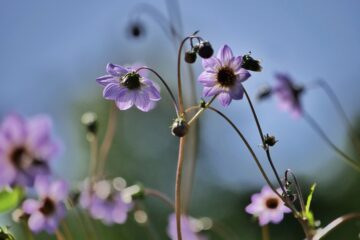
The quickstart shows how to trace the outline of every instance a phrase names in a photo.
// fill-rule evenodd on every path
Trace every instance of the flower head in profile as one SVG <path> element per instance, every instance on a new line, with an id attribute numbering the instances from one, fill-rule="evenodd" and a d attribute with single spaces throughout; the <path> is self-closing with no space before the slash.
<path id="1" fill-rule="evenodd" d="M 198 220 L 191 217 L 182 215 L 181 218 L 181 228 L 182 238 L 188 240 L 207 240 L 207 238 L 201 234 L 200 235 L 201 228 L 199 228 Z M 172 240 L 177 240 L 177 232 L 176 221 L 176 217 L 175 213 L 174 213 L 169 216 L 168 223 L 169 221 L 167 231 L 168 235 L 171 239 Z"/>
<path id="2" fill-rule="evenodd" d="M 110 63 L 109 63 L 106 68 L 108 75 L 103 76 L 96 79 L 97 82 L 104 87 L 103 93 L 103 97 L 108 100 L 114 100 L 117 106 L 121 110 L 126 110 L 130 108 L 135 105 L 138 109 L 142 111 L 147 112 L 151 110 L 155 107 L 157 101 L 161 99 L 159 86 L 151 80 L 146 77 L 142 72 L 143 71 L 136 72 L 136 69 L 131 67 L 124 67 Z"/>
<path id="3" fill-rule="evenodd" d="M 279 223 L 283 218 L 285 213 L 292 212 L 289 208 L 285 206 L 284 202 L 274 193 L 270 187 L 264 186 L 260 193 L 253 194 L 251 198 L 251 203 L 245 208 L 246 212 L 253 215 L 259 219 L 259 225 L 263 226 L 269 223 Z M 281 194 L 281 188 L 276 190 Z"/>
<path id="4" fill-rule="evenodd" d="M 232 99 L 237 100 L 242 99 L 244 92 L 243 88 L 242 83 L 250 77 L 250 73 L 246 69 L 242 68 L 242 63 L 243 59 L 242 56 L 234 56 L 231 49 L 228 45 L 223 45 L 220 49 L 217 54 L 217 56 L 202 60 L 202 63 L 204 70 L 199 76 L 198 81 L 204 86 L 203 93 L 204 96 L 207 97 L 218 95 L 218 98 L 223 106 L 227 106 L 231 103 Z"/>
<path id="5" fill-rule="evenodd" d="M 68 185 L 64 181 L 60 181 L 50 182 L 48 178 L 44 176 L 40 176 L 35 179 L 34 187 L 36 191 L 39 196 L 39 200 L 29 199 L 25 200 L 22 206 L 23 212 L 29 216 L 28 221 L 28 225 L 31 231 L 36 233 L 42 231 L 46 231 L 49 233 L 53 233 L 57 228 L 60 222 L 65 216 L 66 210 L 64 202 L 68 195 Z"/>
<path id="6" fill-rule="evenodd" d="M 55 156 L 59 149 L 59 142 L 53 138 L 51 133 L 52 127 L 51 119 L 47 116 L 41 115 L 36 116 L 29 119 L 25 119 L 16 114 L 9 114 L 3 121 L 0 126 L 0 187 L 8 185 L 32 186 L 37 175 L 45 175 L 50 173 L 49 162 Z"/>
<path id="7" fill-rule="evenodd" d="M 278 96 L 279 101 L 279 105 L 281 109 L 285 110 L 290 111 L 293 117 L 296 118 L 300 117 L 302 114 L 302 108 L 300 100 L 300 97 L 303 92 L 304 88 L 301 86 L 295 84 L 289 75 L 280 73 L 277 73 L 275 76 L 277 83 L 273 89 L 272 90 L 273 93 Z"/>
<path id="8" fill-rule="evenodd" d="M 92 188 L 89 182 L 85 181 L 83 188 L 80 195 L 80 204 L 82 208 L 87 209 L 91 216 L 95 219 L 101 220 L 104 224 L 110 225 L 114 223 L 119 224 L 124 223 L 127 219 L 127 215 L 129 211 L 133 209 L 133 203 L 125 201 L 120 191 L 113 189 L 110 182 L 106 180 L 102 180 L 93 184 Z"/>

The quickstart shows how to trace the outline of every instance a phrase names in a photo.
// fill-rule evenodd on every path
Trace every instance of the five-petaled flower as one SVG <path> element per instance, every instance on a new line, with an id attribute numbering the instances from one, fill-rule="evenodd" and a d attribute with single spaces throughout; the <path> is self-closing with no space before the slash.
<path id="1" fill-rule="evenodd" d="M 204 87 L 203 91 L 203 95 L 206 97 L 218 95 L 217 99 L 218 98 L 223 106 L 227 106 L 231 103 L 232 99 L 237 100 L 242 99 L 244 92 L 243 88 L 242 83 L 250 77 L 250 73 L 246 69 L 242 68 L 242 63 L 243 59 L 242 56 L 234 56 L 231 49 L 228 45 L 225 45 L 220 48 L 216 57 L 212 57 L 208 59 L 203 59 L 202 63 L 204 70 L 199 76 L 198 80 Z"/>
<path id="2" fill-rule="evenodd" d="M 127 215 L 129 211 L 133 209 L 133 203 L 124 201 L 124 199 L 120 191 L 112 189 L 110 182 L 105 180 L 102 180 L 94 183 L 91 188 L 89 181 L 85 181 L 83 188 L 80 195 L 80 204 L 82 208 L 87 209 L 91 216 L 95 219 L 101 220 L 104 224 L 110 225 L 114 223 L 119 224 L 123 224 L 127 219 Z"/>
<path id="3" fill-rule="evenodd" d="M 281 109 L 290 111 L 293 117 L 296 118 L 300 117 L 302 114 L 302 108 L 300 100 L 300 97 L 303 92 L 304 88 L 302 86 L 294 84 L 293 81 L 289 75 L 280 73 L 276 73 L 275 77 L 277 81 L 277 85 L 272 90 L 274 94 L 278 96 L 279 100 L 279 105 Z"/>
<path id="4" fill-rule="evenodd" d="M 9 114 L 3 121 L 0 127 L 0 187 L 8 185 L 12 186 L 16 185 L 25 186 L 32 186 L 37 175 L 45 175 L 50 173 L 49 162 L 59 150 L 59 143 L 51 137 L 52 122 L 51 122 L 50 118 L 44 115 L 35 116 L 27 120 L 16 114 Z"/>
<path id="5" fill-rule="evenodd" d="M 96 81 L 104 87 L 103 93 L 103 97 L 108 100 L 114 100 L 117 106 L 121 110 L 126 110 L 130 108 L 134 105 L 140 110 L 145 112 L 149 111 L 155 107 L 157 101 L 161 99 L 159 86 L 151 80 L 149 79 L 140 71 L 137 72 L 135 68 L 131 67 L 124 67 L 110 63 L 109 63 L 106 68 L 108 75 L 103 76 L 96 79 Z"/>
<path id="6" fill-rule="evenodd" d="M 206 237 L 200 233 L 201 228 L 200 230 L 197 226 L 197 220 L 193 218 L 188 216 L 182 215 L 181 218 L 181 228 L 182 238 L 188 240 L 207 240 L 207 237 Z M 168 226 L 167 231 L 168 235 L 171 239 L 172 240 L 177 240 L 177 232 L 176 221 L 176 217 L 175 213 L 174 213 L 169 216 L 168 222 Z"/>
<path id="7" fill-rule="evenodd" d="M 29 199 L 25 200 L 22 206 L 22 209 L 24 213 L 29 215 L 28 224 L 30 230 L 36 233 L 44 230 L 49 233 L 53 233 L 57 228 L 60 222 L 65 216 L 66 210 L 64 202 L 68 195 L 68 185 L 63 181 L 56 181 L 51 183 L 47 177 L 43 176 L 40 176 L 35 179 L 34 187 L 39 196 L 40 200 Z"/>
<path id="8" fill-rule="evenodd" d="M 285 213 L 289 213 L 291 210 L 287 207 L 286 207 L 284 203 L 278 195 L 272 191 L 272 189 L 268 186 L 264 186 L 260 193 L 253 194 L 251 198 L 251 203 L 245 208 L 246 212 L 253 215 L 259 219 L 259 225 L 263 226 L 271 222 L 274 223 L 279 223 L 283 218 Z M 281 189 L 277 189 L 277 193 L 281 194 Z"/>

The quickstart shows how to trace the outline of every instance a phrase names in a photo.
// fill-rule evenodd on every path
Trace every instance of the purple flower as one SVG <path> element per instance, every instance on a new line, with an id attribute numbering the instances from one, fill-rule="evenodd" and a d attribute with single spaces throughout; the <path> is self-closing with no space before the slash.
<path id="1" fill-rule="evenodd" d="M 134 105 L 142 111 L 147 112 L 151 110 L 155 107 L 157 101 L 161 99 L 159 86 L 151 80 L 144 76 L 141 71 L 136 73 L 136 69 L 131 67 L 124 67 L 110 63 L 109 63 L 106 68 L 108 75 L 103 76 L 96 79 L 96 81 L 104 87 L 103 93 L 103 97 L 108 100 L 114 100 L 117 106 L 121 110 L 126 110 L 130 108 Z"/>
<path id="2" fill-rule="evenodd" d="M 44 115 L 38 115 L 27 120 L 16 114 L 9 114 L 3 121 L 0 126 L 0 187 L 7 185 L 11 185 L 32 186 L 35 178 L 38 175 L 49 174 L 49 161 L 55 156 L 59 149 L 59 145 L 58 141 L 54 140 L 51 135 L 52 123 L 50 118 Z"/>
<path id="3" fill-rule="evenodd" d="M 263 226 L 271 222 L 274 223 L 279 223 L 283 219 L 284 213 L 288 213 L 292 211 L 289 208 L 285 206 L 284 202 L 275 194 L 269 186 L 264 186 L 259 194 L 253 194 L 251 198 L 251 203 L 245 208 L 246 212 L 253 215 L 259 219 L 259 225 Z M 281 188 L 276 190 L 281 194 Z"/>
<path id="4" fill-rule="evenodd" d="M 181 216 L 181 228 L 182 238 L 188 240 L 207 240 L 207 238 L 199 233 L 200 231 L 199 227 L 197 225 L 197 220 L 193 218 L 186 216 L 182 215 L 184 216 Z M 177 232 L 176 221 L 176 217 L 175 213 L 174 213 L 169 216 L 169 222 L 167 230 L 168 235 L 171 239 L 172 240 L 177 240 Z"/>
<path id="5" fill-rule="evenodd" d="M 64 218 L 66 210 L 64 202 L 68 195 L 68 188 L 67 184 L 63 181 L 57 181 L 50 183 L 47 177 L 43 176 L 40 176 L 35 179 L 35 189 L 39 196 L 40 200 L 29 199 L 25 201 L 22 206 L 24 213 L 29 215 L 28 225 L 31 230 L 36 233 L 44 230 L 49 233 L 53 233 L 57 228 L 60 221 Z"/>
<path id="6" fill-rule="evenodd" d="M 94 219 L 98 219 L 109 225 L 115 223 L 120 224 L 124 223 L 127 219 L 127 214 L 133 207 L 133 203 L 125 202 L 122 195 L 120 191 L 116 191 L 112 189 L 111 185 L 107 180 L 103 180 L 94 184 L 92 188 L 90 188 L 90 184 L 86 181 L 84 188 L 81 192 L 80 199 L 80 206 L 88 210 L 90 214 Z"/>
<path id="7" fill-rule="evenodd" d="M 281 109 L 285 110 L 290 111 L 293 117 L 296 118 L 300 117 L 302 114 L 302 107 L 300 102 L 300 98 L 301 94 L 304 90 L 302 86 L 297 86 L 299 85 L 294 84 L 290 76 L 285 74 L 280 73 L 276 73 L 275 77 L 277 81 L 277 85 L 273 88 L 273 92 L 278 96 L 279 100 L 279 105 Z"/>
<path id="8" fill-rule="evenodd" d="M 234 56 L 230 47 L 225 45 L 220 48 L 216 57 L 212 57 L 208 59 L 203 59 L 202 62 L 203 67 L 205 70 L 199 76 L 198 80 L 204 87 L 203 91 L 203 95 L 206 97 L 218 95 L 218 98 L 223 106 L 227 106 L 231 103 L 232 99 L 238 100 L 242 98 L 244 93 L 242 83 L 250 77 L 250 73 L 242 67 L 242 56 Z"/>

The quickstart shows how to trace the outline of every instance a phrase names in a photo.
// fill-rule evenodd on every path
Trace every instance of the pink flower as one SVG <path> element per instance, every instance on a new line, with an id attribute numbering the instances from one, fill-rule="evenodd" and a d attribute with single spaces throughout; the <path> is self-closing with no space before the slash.
<path id="1" fill-rule="evenodd" d="M 251 198 L 251 203 L 245 208 L 246 212 L 253 215 L 259 219 L 259 225 L 263 226 L 269 223 L 279 223 L 283 218 L 285 213 L 292 212 L 288 207 L 287 208 L 281 198 L 275 194 L 269 186 L 264 186 L 260 193 L 253 194 Z M 281 189 L 277 189 L 277 193 L 278 191 L 281 195 Z"/>

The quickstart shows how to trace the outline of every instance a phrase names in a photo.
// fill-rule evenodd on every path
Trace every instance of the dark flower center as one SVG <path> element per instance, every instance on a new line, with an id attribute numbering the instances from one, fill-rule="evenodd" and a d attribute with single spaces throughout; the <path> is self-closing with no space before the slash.
<path id="1" fill-rule="evenodd" d="M 279 200 L 276 198 L 270 198 L 266 200 L 266 204 L 265 202 L 267 208 L 271 209 L 275 209 L 277 208 L 279 204 Z"/>
<path id="2" fill-rule="evenodd" d="M 141 76 L 137 73 L 136 72 L 132 72 L 127 74 L 121 79 L 121 84 L 126 87 L 130 90 L 137 89 L 139 89 L 141 85 L 140 80 Z"/>
<path id="3" fill-rule="evenodd" d="M 32 164 L 34 160 L 30 153 L 29 153 L 25 147 L 21 146 L 16 148 L 10 153 L 10 160 L 17 169 L 26 169 Z"/>
<path id="4" fill-rule="evenodd" d="M 220 84 L 222 86 L 226 87 L 230 87 L 234 85 L 236 78 L 236 76 L 234 72 L 231 68 L 227 67 L 224 67 L 219 70 L 217 74 L 217 80 Z"/>
<path id="5" fill-rule="evenodd" d="M 45 198 L 45 199 L 41 208 L 40 207 L 40 212 L 41 212 L 46 216 L 48 216 L 54 213 L 56 208 L 55 203 L 49 198 Z"/>

